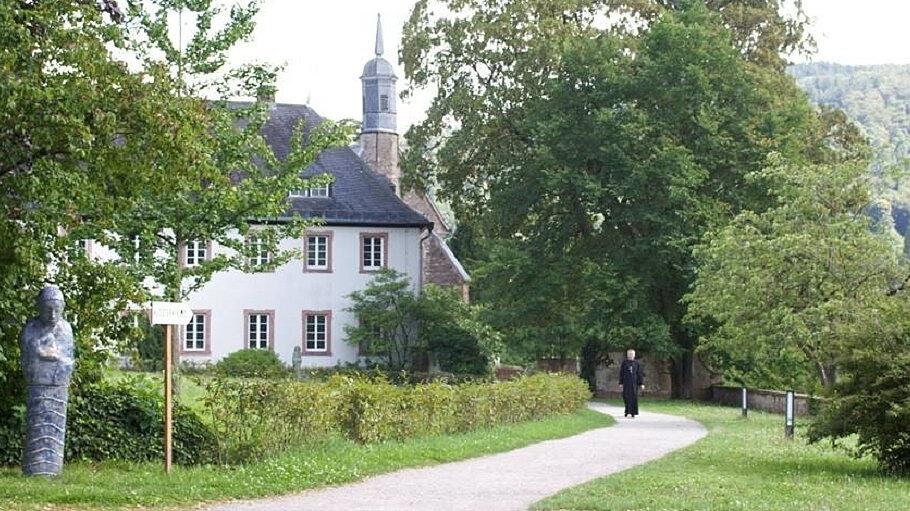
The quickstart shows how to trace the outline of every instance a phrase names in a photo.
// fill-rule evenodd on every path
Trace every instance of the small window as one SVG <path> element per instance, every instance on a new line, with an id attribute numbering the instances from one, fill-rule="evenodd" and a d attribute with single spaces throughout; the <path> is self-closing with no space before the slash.
<path id="1" fill-rule="evenodd" d="M 306 270 L 329 270 L 329 235 L 309 235 L 306 239 Z"/>
<path id="2" fill-rule="evenodd" d="M 185 257 L 184 259 L 186 267 L 190 267 L 197 266 L 208 259 L 208 248 L 206 242 L 195 240 L 193 241 L 188 241 L 185 245 Z"/>
<path id="3" fill-rule="evenodd" d="M 384 95 L 380 95 L 380 111 L 383 112 L 388 112 L 390 109 L 389 101 L 389 97 L 390 96 L 382 94 Z"/>
<path id="4" fill-rule="evenodd" d="M 92 247 L 92 239 L 79 239 L 75 241 L 75 248 L 83 253 L 87 257 L 91 257 Z"/>
<path id="5" fill-rule="evenodd" d="M 290 197 L 295 198 L 305 198 L 309 197 L 316 198 L 327 198 L 331 196 L 331 189 L 329 184 L 322 186 L 299 190 L 290 191 Z"/>
<path id="6" fill-rule="evenodd" d="M 327 352 L 329 344 L 328 329 L 329 315 L 324 313 L 305 313 L 305 352 Z"/>
<path id="7" fill-rule="evenodd" d="M 270 340 L 271 330 L 273 326 L 271 323 L 271 315 L 268 313 L 248 313 L 246 330 L 247 334 L 247 347 L 251 349 L 269 349 L 270 345 Z"/>
<path id="8" fill-rule="evenodd" d="M 207 336 L 206 327 L 206 318 L 205 314 L 198 313 L 194 313 L 190 322 L 185 326 L 184 335 L 184 351 L 192 351 L 197 352 L 206 350 L 206 340 Z"/>
<path id="9" fill-rule="evenodd" d="M 134 252 L 133 256 L 134 262 L 140 262 L 141 237 L 138 235 L 132 235 L 131 238 L 132 245 Z"/>
<path id="10" fill-rule="evenodd" d="M 386 250 L 387 234 L 377 235 L 364 234 L 361 239 L 361 267 L 362 271 L 375 271 L 386 267 Z"/>
<path id="11" fill-rule="evenodd" d="M 254 236 L 249 238 L 248 238 L 246 243 L 251 255 L 248 260 L 248 265 L 254 269 L 266 265 L 270 263 L 270 253 L 264 241 Z"/>

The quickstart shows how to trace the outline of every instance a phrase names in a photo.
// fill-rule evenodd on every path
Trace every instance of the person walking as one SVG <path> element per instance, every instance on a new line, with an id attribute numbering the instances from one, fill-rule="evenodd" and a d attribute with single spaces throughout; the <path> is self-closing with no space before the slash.
<path id="1" fill-rule="evenodd" d="M 623 400 L 625 405 L 625 417 L 631 416 L 634 419 L 639 414 L 638 405 L 638 397 L 639 389 L 644 389 L 644 372 L 639 361 L 635 360 L 635 350 L 629 349 L 626 353 L 626 359 L 621 363 L 619 371 L 619 384 L 622 391 Z"/>

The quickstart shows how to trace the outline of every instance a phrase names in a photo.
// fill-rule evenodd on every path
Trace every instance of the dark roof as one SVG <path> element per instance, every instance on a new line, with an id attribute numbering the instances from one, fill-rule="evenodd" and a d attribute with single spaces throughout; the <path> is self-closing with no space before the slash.
<path id="1" fill-rule="evenodd" d="M 432 224 L 426 218 L 409 207 L 396 195 L 389 180 L 373 171 L 351 147 L 345 147 L 326 150 L 320 154 L 314 164 L 304 170 L 303 175 L 312 176 L 327 173 L 334 177 L 329 198 L 292 198 L 290 212 L 306 218 L 321 218 L 328 225 L 394 226 L 399 227 L 422 227 Z M 283 160 L 288 156 L 290 139 L 294 128 L 301 119 L 306 122 L 307 131 L 324 119 L 306 105 L 277 103 L 271 107 L 269 119 L 263 127 L 263 135 L 279 159 Z"/>

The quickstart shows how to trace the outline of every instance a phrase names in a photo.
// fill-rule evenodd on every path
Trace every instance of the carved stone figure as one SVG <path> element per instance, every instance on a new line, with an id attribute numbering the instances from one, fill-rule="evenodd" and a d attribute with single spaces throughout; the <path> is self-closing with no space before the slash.
<path id="1" fill-rule="evenodd" d="M 300 346 L 295 346 L 292 353 L 292 367 L 295 374 L 299 374 L 301 369 L 302 363 L 302 350 Z"/>
<path id="2" fill-rule="evenodd" d="M 24 475 L 57 475 L 62 471 L 69 383 L 74 367 L 74 344 L 71 326 L 62 316 L 65 304 L 63 293 L 55 286 L 48 286 L 41 290 L 37 299 L 38 316 L 27 322 L 21 336 L 21 351 L 20 362 L 27 385 L 27 422 L 22 467 Z"/>

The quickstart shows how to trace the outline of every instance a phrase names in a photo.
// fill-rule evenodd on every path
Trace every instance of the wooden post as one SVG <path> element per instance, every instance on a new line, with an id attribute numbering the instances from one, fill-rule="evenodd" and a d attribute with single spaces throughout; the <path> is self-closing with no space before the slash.
<path id="1" fill-rule="evenodd" d="M 747 389 L 746 387 L 742 387 L 741 392 L 741 403 L 742 417 L 746 418 L 748 414 L 748 410 Z"/>
<path id="2" fill-rule="evenodd" d="M 164 375 L 164 464 L 165 472 L 169 474 L 172 469 L 172 372 L 173 358 L 172 335 L 172 325 L 164 325 L 166 334 L 165 346 Z"/>

